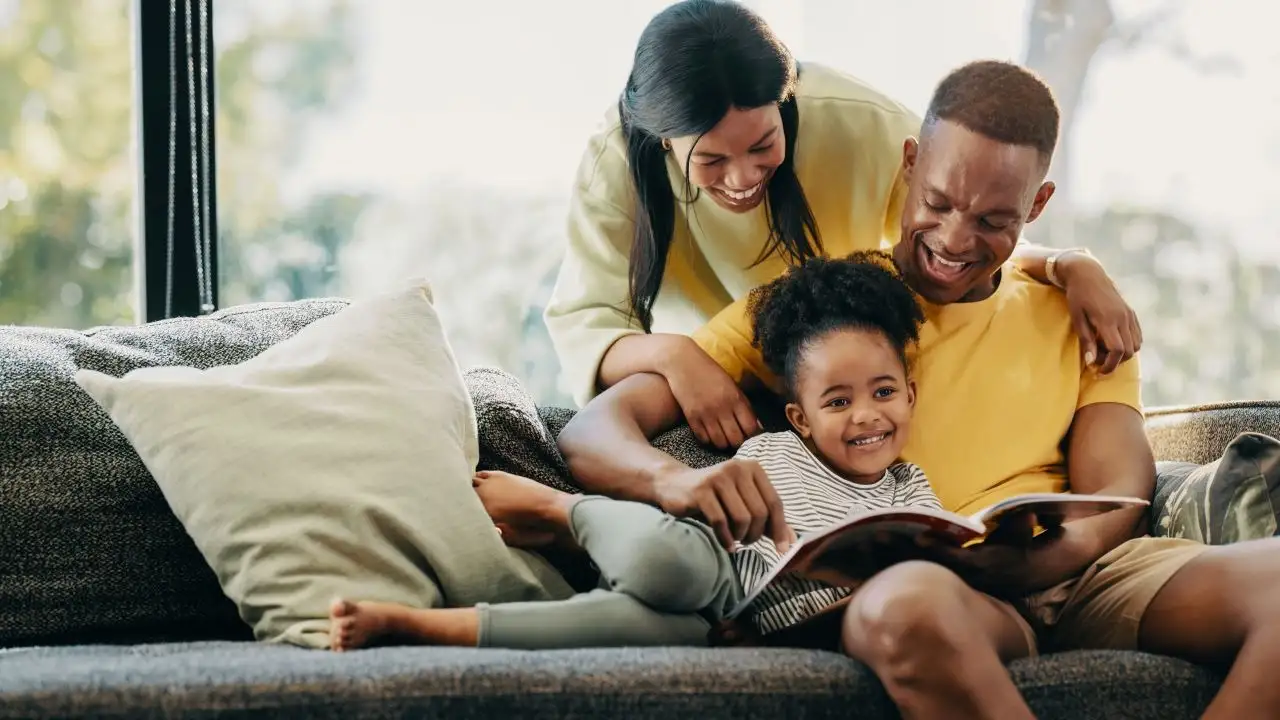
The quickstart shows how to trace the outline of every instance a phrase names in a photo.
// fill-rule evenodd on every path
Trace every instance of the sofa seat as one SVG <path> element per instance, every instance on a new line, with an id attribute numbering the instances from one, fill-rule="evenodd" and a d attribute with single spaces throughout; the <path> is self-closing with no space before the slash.
<path id="1" fill-rule="evenodd" d="M 893 718 L 897 715 L 877 680 L 862 666 L 830 652 L 776 649 L 649 649 L 538 651 L 442 648 L 386 648 L 339 654 L 241 642 L 202 642 L 121 646 L 93 645 L 0 650 L 0 717 L 231 717 L 391 718 L 410 717 L 485 718 L 588 717 L 615 718 Z M 1180 661 L 1138 652 L 1066 652 L 1012 664 L 1012 673 L 1038 718 L 1175 720 L 1198 717 L 1216 691 L 1220 679 L 1208 670 Z"/>

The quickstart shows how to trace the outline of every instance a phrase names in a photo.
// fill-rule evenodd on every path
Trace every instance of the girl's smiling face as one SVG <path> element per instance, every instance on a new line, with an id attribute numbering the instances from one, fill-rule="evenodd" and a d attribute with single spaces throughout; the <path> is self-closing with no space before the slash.
<path id="1" fill-rule="evenodd" d="M 901 354 L 883 333 L 875 330 L 843 328 L 829 331 L 810 339 L 802 349 L 792 385 L 795 400 L 786 407 L 788 419 L 799 434 L 813 445 L 820 456 L 835 472 L 854 482 L 871 483 L 879 481 L 888 467 L 897 461 L 906 442 L 915 400 L 915 385 L 909 381 Z"/>

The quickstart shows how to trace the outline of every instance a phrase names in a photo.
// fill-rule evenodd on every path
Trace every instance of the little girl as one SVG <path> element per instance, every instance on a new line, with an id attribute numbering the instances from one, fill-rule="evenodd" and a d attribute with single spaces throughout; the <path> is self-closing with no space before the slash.
<path id="1" fill-rule="evenodd" d="M 786 383 L 786 415 L 794 431 L 762 434 L 743 443 L 735 458 L 758 462 L 783 502 L 785 521 L 798 533 L 820 531 L 856 510 L 911 505 L 941 507 L 920 468 L 897 461 L 909 429 L 915 397 L 906 359 L 924 319 L 921 308 L 884 253 L 857 253 L 845 259 L 813 258 L 756 291 L 753 297 L 754 339 L 770 368 Z M 780 561 L 780 551 L 767 537 L 729 554 L 704 524 L 670 516 L 651 506 L 595 496 L 569 495 L 514 475 L 481 472 L 473 483 L 508 545 L 537 548 L 555 544 L 587 553 L 601 574 L 603 588 L 562 601 L 494 604 L 465 608 L 418 609 L 388 603 L 336 600 L 331 610 L 333 649 L 355 649 L 385 636 L 434 644 L 534 649 L 631 645 L 707 644 L 709 630 Z M 763 636 L 803 622 L 848 597 L 853 590 L 786 576 L 760 594 L 752 605 L 750 623 Z"/>

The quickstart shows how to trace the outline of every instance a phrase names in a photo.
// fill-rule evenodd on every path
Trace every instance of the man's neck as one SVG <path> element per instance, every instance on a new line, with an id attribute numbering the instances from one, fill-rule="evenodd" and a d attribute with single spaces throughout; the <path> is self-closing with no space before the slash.
<path id="1" fill-rule="evenodd" d="M 991 297 L 999 286 L 1002 278 L 1002 267 L 981 284 L 973 289 L 957 302 L 965 303 L 979 302 L 987 299 Z"/>

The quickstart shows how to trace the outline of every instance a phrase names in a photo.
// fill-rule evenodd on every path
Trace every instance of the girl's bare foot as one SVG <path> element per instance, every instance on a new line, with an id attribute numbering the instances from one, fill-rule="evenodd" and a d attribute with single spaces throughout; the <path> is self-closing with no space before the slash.
<path id="1" fill-rule="evenodd" d="M 389 633 L 388 623 L 389 607 L 383 607 L 390 604 L 367 602 L 355 602 L 335 598 L 330 607 L 330 648 L 340 652 L 364 647 Z"/>
<path id="2" fill-rule="evenodd" d="M 330 645 L 332 650 L 341 652 L 365 647 L 381 639 L 396 639 L 415 644 L 466 646 L 474 647 L 478 642 L 479 622 L 478 611 L 474 608 L 447 608 L 419 609 L 393 603 L 367 601 L 355 602 L 336 598 L 330 606 Z"/>
<path id="3" fill-rule="evenodd" d="M 573 546 L 568 512 L 581 497 L 559 491 L 527 478 L 498 471 L 481 471 L 474 476 L 473 485 L 486 510 L 508 545 L 525 548 L 538 548 L 556 544 Z"/>

